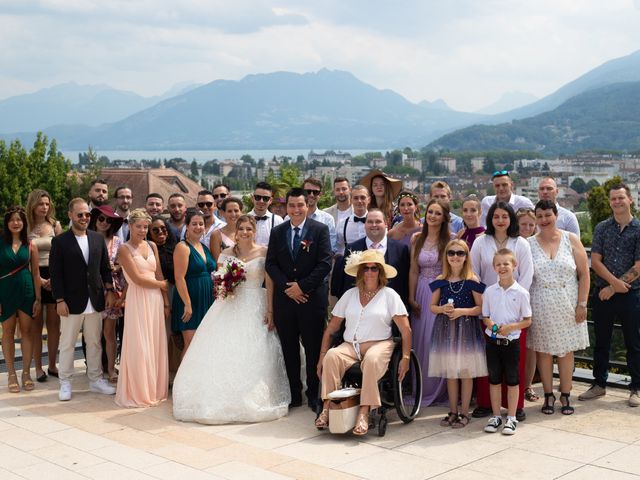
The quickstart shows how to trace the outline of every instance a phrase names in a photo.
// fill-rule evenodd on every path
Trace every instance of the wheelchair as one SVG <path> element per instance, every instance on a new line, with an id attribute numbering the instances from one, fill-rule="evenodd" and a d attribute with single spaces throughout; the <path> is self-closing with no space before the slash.
<path id="1" fill-rule="evenodd" d="M 399 365 L 402 358 L 402 340 L 399 335 L 393 337 L 394 343 L 394 348 L 387 371 L 378 382 L 378 386 L 382 405 L 369 413 L 369 430 L 377 428 L 377 436 L 384 437 L 388 424 L 387 411 L 394 408 L 398 416 L 403 423 L 410 423 L 419 413 L 422 395 L 422 375 L 420 363 L 413 349 L 410 351 L 409 369 L 402 382 L 398 380 Z M 356 362 L 345 373 L 342 380 L 342 388 L 361 388 L 362 380 L 362 371 L 360 367 L 360 362 Z M 340 333 L 332 335 L 331 348 L 342 343 L 342 328 Z"/>

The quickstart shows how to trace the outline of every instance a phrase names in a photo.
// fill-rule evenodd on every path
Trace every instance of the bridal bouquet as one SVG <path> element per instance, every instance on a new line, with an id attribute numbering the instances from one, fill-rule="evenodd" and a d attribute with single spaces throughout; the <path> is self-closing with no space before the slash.
<path id="1" fill-rule="evenodd" d="M 214 294 L 216 299 L 223 299 L 229 296 L 233 296 L 235 288 L 245 281 L 246 281 L 246 271 L 245 264 L 240 260 L 233 258 L 227 258 L 222 264 L 218 270 L 212 274 L 214 285 Z"/>

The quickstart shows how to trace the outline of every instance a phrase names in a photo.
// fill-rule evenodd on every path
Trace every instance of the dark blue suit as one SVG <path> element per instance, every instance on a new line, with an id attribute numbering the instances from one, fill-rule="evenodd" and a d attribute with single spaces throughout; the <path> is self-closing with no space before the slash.
<path id="1" fill-rule="evenodd" d="M 395 290 L 400 296 L 405 304 L 408 305 L 408 280 L 410 261 L 409 251 L 406 245 L 387 237 L 387 246 L 385 254 L 385 262 L 398 270 L 398 275 L 389 281 L 387 286 Z M 340 298 L 346 291 L 355 285 L 355 277 L 351 277 L 344 272 L 345 260 L 351 251 L 362 251 L 367 250 L 366 236 L 348 245 L 345 250 L 345 256 L 337 258 L 333 271 L 331 285 L 331 294 L 336 297 Z"/>
<path id="2" fill-rule="evenodd" d="M 292 251 L 292 234 L 290 220 L 272 228 L 266 258 L 266 270 L 274 284 L 273 305 L 274 320 L 282 346 L 285 363 L 291 391 L 292 403 L 301 402 L 302 383 L 300 379 L 300 365 L 299 344 L 300 338 L 305 349 L 307 382 L 307 396 L 311 405 L 317 403 L 319 381 L 316 371 L 325 322 L 328 297 L 326 278 L 331 268 L 332 251 L 329 236 L 329 231 L 326 225 L 308 218 L 301 233 L 301 243 L 296 252 Z M 284 293 L 288 282 L 297 282 L 301 289 L 308 297 L 308 302 L 298 305 Z"/>

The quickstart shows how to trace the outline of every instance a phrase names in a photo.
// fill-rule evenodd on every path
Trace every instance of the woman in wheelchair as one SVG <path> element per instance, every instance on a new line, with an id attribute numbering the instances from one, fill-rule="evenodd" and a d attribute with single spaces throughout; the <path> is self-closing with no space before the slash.
<path id="1" fill-rule="evenodd" d="M 317 372 L 322 382 L 321 394 L 323 402 L 323 408 L 315 423 L 316 428 L 324 428 L 328 426 L 329 418 L 329 393 L 340 388 L 343 375 L 355 362 L 361 362 L 362 378 L 361 402 L 353 434 L 364 435 L 368 432 L 370 410 L 382 406 L 377 382 L 385 375 L 394 347 L 392 332 L 392 320 L 396 325 L 402 337 L 402 359 L 397 370 L 400 382 L 408 372 L 412 340 L 407 311 L 400 296 L 390 288 L 386 287 L 388 279 L 396 276 L 397 272 L 395 268 L 385 263 L 383 254 L 375 249 L 362 252 L 353 252 L 347 260 L 344 273 L 356 277 L 356 286 L 345 292 L 333 309 L 332 317 L 323 335 Z M 330 348 L 331 336 L 339 331 L 343 321 L 345 321 L 344 342 L 335 348 Z"/>

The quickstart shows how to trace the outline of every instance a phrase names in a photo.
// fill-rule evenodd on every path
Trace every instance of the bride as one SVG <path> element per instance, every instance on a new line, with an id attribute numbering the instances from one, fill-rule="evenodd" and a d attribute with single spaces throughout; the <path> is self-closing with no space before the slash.
<path id="1" fill-rule="evenodd" d="M 204 317 L 180 366 L 173 384 L 173 413 L 177 420 L 198 422 L 208 424 L 222 424 L 236 422 L 256 422 L 274 420 L 287 414 L 290 394 L 280 342 L 274 328 L 271 303 L 272 283 L 265 271 L 266 248 L 255 244 L 256 222 L 252 216 L 243 215 L 236 222 L 236 245 L 222 251 L 219 260 L 220 266 L 230 257 L 241 260 L 245 264 L 246 280 L 235 289 L 233 296 L 216 300 Z M 263 280 L 267 286 L 266 292 L 262 287 Z"/>

